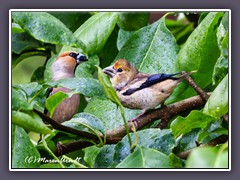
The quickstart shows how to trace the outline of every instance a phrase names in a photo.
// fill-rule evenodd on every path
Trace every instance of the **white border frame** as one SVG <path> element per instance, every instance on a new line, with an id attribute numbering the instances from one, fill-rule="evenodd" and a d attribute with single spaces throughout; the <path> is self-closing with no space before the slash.
<path id="1" fill-rule="evenodd" d="M 131 12 L 129 11 L 136 12 L 190 12 L 188 11 L 195 12 L 202 12 L 206 11 L 213 12 L 229 12 L 229 68 L 229 86 L 228 91 L 229 89 L 229 96 L 228 94 L 229 100 L 229 141 L 228 139 L 229 147 L 229 151 L 228 160 L 229 168 L 227 169 L 213 169 L 215 168 L 207 169 L 171 169 L 143 169 L 145 168 L 137 169 L 119 169 L 115 168 L 111 169 L 105 168 L 107 169 L 96 169 L 92 168 L 86 169 L 50 169 L 46 169 L 36 168 L 32 169 L 26 168 L 18 169 L 14 169 L 10 166 L 12 165 L 11 158 L 11 143 L 12 145 L 11 136 L 11 114 L 12 110 L 11 101 L 12 101 L 11 97 L 11 93 L 10 93 L 9 94 L 9 171 L 231 171 L 231 10 L 229 9 L 10 9 L 9 12 L 9 88 L 10 92 L 11 92 L 12 84 L 12 71 L 11 66 L 12 68 L 11 60 L 12 62 L 11 55 L 11 31 L 11 13 L 15 11 L 42 12 L 57 11 L 61 12 L 62 11 L 67 11 L 72 12 L 70 11 L 89 12 Z"/>

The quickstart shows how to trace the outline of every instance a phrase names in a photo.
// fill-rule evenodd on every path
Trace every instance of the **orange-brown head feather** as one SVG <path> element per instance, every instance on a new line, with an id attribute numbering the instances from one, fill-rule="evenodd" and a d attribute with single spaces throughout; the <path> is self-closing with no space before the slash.
<path id="1" fill-rule="evenodd" d="M 108 67 L 104 69 L 104 72 L 110 76 L 110 79 L 114 88 L 116 89 L 120 89 L 124 86 L 134 78 L 138 72 L 138 70 L 132 65 L 127 61 L 124 59 L 118 59 L 113 65 Z"/>

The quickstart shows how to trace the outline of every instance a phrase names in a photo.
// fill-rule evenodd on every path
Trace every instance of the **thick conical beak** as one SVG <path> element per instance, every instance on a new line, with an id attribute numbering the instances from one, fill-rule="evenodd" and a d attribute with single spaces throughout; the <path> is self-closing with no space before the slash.
<path id="1" fill-rule="evenodd" d="M 111 78 L 115 76 L 116 74 L 116 70 L 112 67 L 114 66 L 109 66 L 105 68 L 104 67 L 103 72 L 111 77 Z"/>
<path id="2" fill-rule="evenodd" d="M 88 61 L 87 57 L 86 56 L 82 54 L 78 54 L 76 58 L 77 65 L 78 64 L 80 64 L 82 62 Z"/>
<path id="3" fill-rule="evenodd" d="M 76 60 L 77 65 L 81 63 L 82 62 L 88 61 L 87 57 L 83 54 L 72 52 L 68 55 L 72 57 Z"/>

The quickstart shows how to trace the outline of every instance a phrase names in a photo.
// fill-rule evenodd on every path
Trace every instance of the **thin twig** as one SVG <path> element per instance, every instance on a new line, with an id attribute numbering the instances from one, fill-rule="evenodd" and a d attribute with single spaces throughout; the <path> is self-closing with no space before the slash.
<path id="1" fill-rule="evenodd" d="M 201 147 L 212 146 L 216 146 L 216 145 L 225 143 L 228 139 L 228 136 L 224 135 L 222 135 L 218 137 L 217 138 L 210 141 L 206 144 L 202 144 L 200 145 Z M 182 152 L 176 155 L 182 159 L 187 159 L 189 155 L 192 151 L 194 149 L 189 149 L 191 150 L 188 150 L 184 152 Z"/>
<path id="2" fill-rule="evenodd" d="M 208 100 L 209 96 L 206 92 L 201 89 L 190 76 L 186 76 L 185 79 L 192 88 L 206 101 Z M 182 73 L 183 74 L 187 74 L 184 70 Z"/>
<path id="3" fill-rule="evenodd" d="M 69 133 L 77 135 L 91 139 L 96 141 L 100 141 L 99 140 L 97 136 L 90 133 L 84 131 L 80 131 L 67 126 L 62 125 L 55 121 L 54 120 L 43 113 L 35 109 L 32 110 L 41 117 L 44 121 L 48 123 L 55 129 Z"/>
<path id="4" fill-rule="evenodd" d="M 161 119 L 161 117 L 166 116 L 173 117 L 180 113 L 184 112 L 185 111 L 195 109 L 195 108 L 203 106 L 205 103 L 205 101 L 198 95 L 193 97 L 192 97 L 176 103 L 166 106 L 165 107 L 156 109 L 150 112 L 146 112 L 146 113 L 133 120 L 136 130 L 142 128 L 148 124 L 149 124 L 155 121 L 156 120 Z M 112 137 L 110 138 L 118 137 L 122 137 L 126 135 L 125 129 L 124 126 L 120 126 L 116 128 L 107 132 L 107 137 Z M 131 131 L 132 127 L 132 124 L 131 122 L 128 122 L 128 126 L 130 129 Z M 212 93 L 208 93 L 209 96 Z M 164 122 L 165 124 L 168 122 Z"/>

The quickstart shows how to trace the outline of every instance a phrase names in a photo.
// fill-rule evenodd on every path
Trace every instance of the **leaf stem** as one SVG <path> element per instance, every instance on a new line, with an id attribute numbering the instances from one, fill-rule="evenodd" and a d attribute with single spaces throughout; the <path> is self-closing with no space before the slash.
<path id="1" fill-rule="evenodd" d="M 59 164 L 60 164 L 62 168 L 66 168 L 65 167 L 57 157 L 51 150 L 47 145 L 46 140 L 45 142 L 45 138 L 43 135 L 42 139 L 43 145 L 48 152 L 55 158 L 53 159 L 56 159 Z"/>
<path id="2" fill-rule="evenodd" d="M 46 87 L 42 87 L 30 100 L 29 103 L 30 105 L 34 99 L 44 90 L 45 90 Z"/>
<path id="3" fill-rule="evenodd" d="M 131 150 L 131 154 L 133 152 L 132 145 L 132 141 L 130 135 L 129 129 L 126 118 L 125 119 L 124 109 L 122 105 L 120 105 L 121 116 L 122 116 L 124 123 L 124 125 L 128 139 L 130 148 Z"/>
<path id="4" fill-rule="evenodd" d="M 72 159 L 65 155 L 62 156 L 62 157 L 67 160 L 76 165 L 77 166 L 79 166 L 81 168 L 87 168 L 87 167 L 81 164 L 75 160 Z"/>

